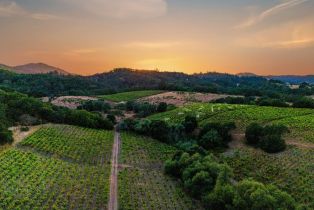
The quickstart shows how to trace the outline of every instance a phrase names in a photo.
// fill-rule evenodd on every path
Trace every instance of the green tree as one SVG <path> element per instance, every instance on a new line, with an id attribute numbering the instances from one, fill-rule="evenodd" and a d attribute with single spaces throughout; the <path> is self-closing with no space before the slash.
<path id="1" fill-rule="evenodd" d="M 219 147 L 223 147 L 224 145 L 223 141 L 221 137 L 217 131 L 213 129 L 211 130 L 210 130 L 198 140 L 199 145 L 208 150 L 209 149 L 213 149 Z"/>
<path id="2" fill-rule="evenodd" d="M 197 120 L 195 116 L 191 116 L 189 115 L 187 116 L 186 116 L 184 121 L 183 124 L 184 128 L 185 126 L 185 130 L 187 133 L 191 133 L 192 132 L 197 128 L 198 124 Z"/>
<path id="3" fill-rule="evenodd" d="M 245 135 L 247 144 L 255 146 L 257 146 L 260 140 L 263 135 L 263 127 L 256 123 L 251 123 L 246 129 Z"/>

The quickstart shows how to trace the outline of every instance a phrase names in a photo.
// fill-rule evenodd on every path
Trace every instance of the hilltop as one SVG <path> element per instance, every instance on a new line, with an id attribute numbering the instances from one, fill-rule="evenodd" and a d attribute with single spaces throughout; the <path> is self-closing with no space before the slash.
<path id="1" fill-rule="evenodd" d="M 69 75 L 70 73 L 60 68 L 56 67 L 43 63 L 27 63 L 29 64 L 25 64 L 16 66 L 9 66 L 4 64 L 0 64 L 0 69 L 6 70 L 21 74 L 38 74 L 57 73 L 63 75 Z"/>

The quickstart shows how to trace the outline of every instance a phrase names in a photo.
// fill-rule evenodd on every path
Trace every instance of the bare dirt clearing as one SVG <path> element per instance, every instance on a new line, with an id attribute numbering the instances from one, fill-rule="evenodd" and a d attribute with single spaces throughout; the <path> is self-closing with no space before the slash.
<path id="1" fill-rule="evenodd" d="M 81 102 L 93 100 L 98 100 L 98 99 L 94 97 L 84 96 L 62 96 L 57 98 L 56 98 L 51 101 L 51 103 L 57 106 L 66 107 L 71 109 L 75 109 L 83 103 Z"/>
<path id="2" fill-rule="evenodd" d="M 235 96 L 221 94 L 203 93 L 182 92 L 177 92 L 173 91 L 171 92 L 167 92 L 139 99 L 138 101 L 153 103 L 157 103 L 164 102 L 168 104 L 172 104 L 176 106 L 181 106 L 189 103 L 196 102 L 208 102 L 219 99 L 229 97 L 237 97 Z"/>
<path id="3" fill-rule="evenodd" d="M 18 126 L 9 128 L 13 133 L 13 137 L 14 141 L 12 145 L 14 146 L 18 144 L 20 142 L 24 140 L 24 139 L 32 134 L 42 127 L 44 125 L 39 125 L 35 126 L 28 126 L 29 130 L 27 131 L 22 131 L 21 128 L 22 127 L 24 126 Z"/>

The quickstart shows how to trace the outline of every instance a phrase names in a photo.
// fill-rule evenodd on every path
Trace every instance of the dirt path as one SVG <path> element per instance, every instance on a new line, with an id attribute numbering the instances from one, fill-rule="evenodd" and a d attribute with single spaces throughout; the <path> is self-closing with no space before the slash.
<path id="1" fill-rule="evenodd" d="M 289 145 L 291 145 L 304 148 L 313 149 L 314 149 L 314 144 L 310 143 L 303 143 L 298 141 L 292 140 L 288 140 L 287 143 Z"/>
<path id="2" fill-rule="evenodd" d="M 111 168 L 110 183 L 110 194 L 108 206 L 108 210 L 118 210 L 118 165 L 120 142 L 120 133 L 119 133 L 116 128 L 115 132 L 114 141 L 112 152 Z"/>

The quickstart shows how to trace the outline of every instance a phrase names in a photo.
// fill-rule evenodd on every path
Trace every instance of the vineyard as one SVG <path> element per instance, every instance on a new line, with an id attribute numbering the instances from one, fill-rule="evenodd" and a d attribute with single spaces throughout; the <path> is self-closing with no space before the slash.
<path id="1" fill-rule="evenodd" d="M 276 155 L 271 155 L 256 149 L 246 147 L 239 149 L 232 154 L 229 154 L 224 158 L 233 169 L 237 179 L 240 180 L 246 177 L 252 177 L 261 182 L 274 184 L 285 191 L 290 193 L 299 203 L 303 203 L 308 205 L 309 209 L 314 209 L 314 149 L 298 148 L 290 146 L 286 151 Z"/>
<path id="2" fill-rule="evenodd" d="M 98 96 L 98 98 L 106 100 L 115 102 L 130 101 L 134 100 L 148 96 L 155 95 L 163 92 L 164 91 L 156 90 L 145 90 L 143 91 L 135 91 L 119 93 L 110 95 Z"/>
<path id="3" fill-rule="evenodd" d="M 21 144 L 24 148 L 29 147 L 45 153 L 53 155 L 55 157 L 69 159 L 76 162 L 83 163 L 97 164 L 102 163 L 109 163 L 110 159 L 112 146 L 113 132 L 111 131 L 103 131 L 77 127 L 62 125 L 50 125 L 42 128 L 38 131 L 29 137 L 24 140 Z"/>
<path id="4" fill-rule="evenodd" d="M 187 196 L 177 182 L 168 177 L 163 174 L 163 164 L 165 160 L 173 155 L 176 149 L 172 147 L 148 138 L 138 136 L 131 134 L 123 133 L 121 137 L 122 141 L 120 161 L 119 184 L 119 207 L 126 210 L 143 209 L 152 209 L 150 210 L 159 209 L 165 210 L 172 209 L 182 210 L 189 209 L 201 209 L 197 203 Z"/>
<path id="5" fill-rule="evenodd" d="M 249 106 L 243 105 L 238 105 L 220 104 L 198 103 L 194 103 L 189 105 L 188 105 L 166 112 L 156 114 L 149 117 L 149 119 L 154 120 L 163 120 L 169 123 L 175 123 L 182 122 L 186 116 L 191 115 L 196 116 L 199 122 L 200 121 L 201 121 L 221 113 L 227 112 L 235 110 L 241 110 L 246 108 Z"/>
<path id="6" fill-rule="evenodd" d="M 16 148 L 7 149 L 0 154 L 0 209 L 84 209 L 106 209 L 109 191 L 109 182 L 110 166 L 109 162 L 113 137 L 113 132 L 88 129 L 71 126 L 51 125 L 41 129 L 28 138 Z"/>
<path id="7" fill-rule="evenodd" d="M 246 126 L 253 122 L 262 123 L 260 124 L 279 123 L 288 126 L 291 132 L 288 137 L 298 138 L 298 140 L 310 142 L 314 143 L 314 113 L 313 109 L 280 108 L 274 107 L 251 106 L 247 105 L 212 104 L 196 103 L 197 104 L 188 105 L 171 111 L 150 116 L 149 119 L 159 119 L 164 120 L 170 123 L 175 123 L 182 122 L 187 115 L 191 115 L 196 116 L 200 124 L 203 125 L 209 122 L 235 122 L 239 131 L 244 131 Z"/>

